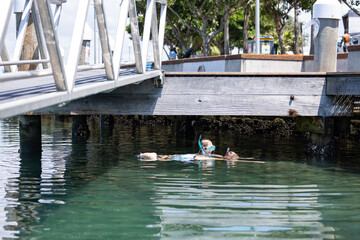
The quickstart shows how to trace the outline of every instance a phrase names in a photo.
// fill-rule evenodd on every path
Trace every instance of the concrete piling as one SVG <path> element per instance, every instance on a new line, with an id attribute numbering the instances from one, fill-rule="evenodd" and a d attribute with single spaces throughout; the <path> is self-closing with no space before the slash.
<path id="1" fill-rule="evenodd" d="M 317 20 L 319 30 L 315 38 L 314 61 L 314 72 L 336 72 L 337 68 L 337 39 L 338 35 L 339 21 L 341 18 L 341 4 L 336 0 L 318 0 L 314 5 L 313 18 Z M 337 125 L 341 126 L 342 132 L 347 130 L 346 122 L 347 124 L 348 122 L 350 130 L 350 122 L 340 120 L 325 116 L 325 117 L 320 118 L 316 121 L 317 127 L 317 131 L 310 131 L 310 137 L 307 152 L 316 155 L 325 155 L 330 156 L 335 153 L 334 138 L 335 129 Z M 313 127 L 313 124 L 309 124 Z"/>
<path id="2" fill-rule="evenodd" d="M 341 19 L 341 4 L 336 0 L 317 0 L 313 7 L 313 18 L 321 25 L 317 26 L 319 30 L 315 38 L 314 61 L 314 72 L 336 72 L 337 54 L 337 42 L 339 23 Z"/>
<path id="3" fill-rule="evenodd" d="M 339 21 L 335 19 L 319 19 L 320 23 L 320 27 L 319 32 L 315 40 L 314 68 L 314 72 L 336 72 L 337 66 L 337 39 L 338 33 Z"/>

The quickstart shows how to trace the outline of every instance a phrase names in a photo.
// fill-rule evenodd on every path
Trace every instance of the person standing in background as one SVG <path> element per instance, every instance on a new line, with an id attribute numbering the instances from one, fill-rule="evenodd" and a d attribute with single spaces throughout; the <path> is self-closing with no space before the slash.
<path id="1" fill-rule="evenodd" d="M 169 57 L 170 55 L 170 60 L 175 59 L 177 59 L 178 49 L 179 49 L 178 45 L 175 45 L 170 51 Z"/>
<path id="2" fill-rule="evenodd" d="M 342 45 L 342 43 L 344 43 L 343 48 L 344 52 L 348 52 L 348 47 L 350 44 L 350 35 L 349 35 L 347 30 L 345 30 L 345 32 L 342 38 L 340 45 Z"/>

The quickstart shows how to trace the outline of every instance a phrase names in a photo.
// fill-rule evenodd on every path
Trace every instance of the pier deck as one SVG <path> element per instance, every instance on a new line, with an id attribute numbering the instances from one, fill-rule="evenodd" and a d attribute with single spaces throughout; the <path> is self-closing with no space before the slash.
<path id="1" fill-rule="evenodd" d="M 184 73 L 166 72 L 163 87 L 159 88 L 155 87 L 153 81 L 145 81 L 140 84 L 124 86 L 109 93 L 102 93 L 77 100 L 63 106 L 47 108 L 37 112 L 37 114 L 103 114 L 126 115 L 222 115 L 245 116 L 317 116 L 348 117 L 353 116 L 354 95 L 360 95 L 360 73 L 297 73 L 293 74 L 255 73 Z M 346 89 L 352 89 L 349 95 Z"/>

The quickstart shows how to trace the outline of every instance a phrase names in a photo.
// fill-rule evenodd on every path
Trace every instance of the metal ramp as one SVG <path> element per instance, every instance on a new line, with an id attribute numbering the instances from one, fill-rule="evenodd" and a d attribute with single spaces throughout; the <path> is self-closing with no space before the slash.
<path id="1" fill-rule="evenodd" d="M 57 31 L 62 10 L 62 5 L 66 4 L 67 0 L 25 0 L 14 51 L 11 58 L 6 45 L 6 37 L 12 10 L 16 0 L 4 0 L 0 9 L 0 50 L 1 56 L 0 71 L 3 67 L 4 72 L 0 74 L 0 118 L 5 118 L 34 111 L 42 108 L 65 103 L 81 98 L 145 80 L 163 78 L 161 70 L 161 52 L 163 45 L 167 4 L 166 0 L 147 0 L 147 4 L 144 25 L 144 30 L 141 43 L 140 38 L 136 5 L 136 0 L 122 0 L 119 8 L 118 1 L 108 1 L 112 4 L 119 9 L 115 46 L 113 52 L 110 48 L 109 36 L 106 17 L 102 0 L 94 0 L 93 4 L 96 12 L 96 17 L 101 47 L 102 64 L 90 66 L 78 66 L 82 47 L 84 29 L 91 0 L 79 0 L 75 20 L 73 26 L 73 33 L 68 51 L 66 61 L 64 60 Z M 21 52 L 24 45 L 26 30 L 31 14 L 35 27 L 40 55 L 40 59 L 21 60 Z M 135 60 L 134 67 L 124 69 L 121 60 L 127 23 L 128 18 L 130 21 L 131 31 Z M 25 64 L 39 64 L 39 70 L 23 72 L 18 72 L 18 67 Z M 149 70 L 148 49 L 151 35 L 154 52 L 153 67 Z M 161 8 L 159 25 L 157 19 L 157 2 Z"/>
<path id="2" fill-rule="evenodd" d="M 74 100 L 78 99 L 99 93 L 113 90 L 120 87 L 150 79 L 154 79 L 159 78 L 162 74 L 160 70 L 156 70 L 148 71 L 143 74 L 137 74 L 135 69 L 124 69 L 120 71 L 118 81 L 114 81 L 108 80 L 103 72 L 103 68 L 98 70 L 89 70 L 78 73 L 75 81 L 75 85 L 72 92 L 70 93 L 66 91 L 57 91 L 54 81 L 52 76 L 39 77 L 35 79 L 31 79 L 17 80 L 15 85 L 14 82 L 5 82 L 1 83 L 0 98 L 0 118 L 5 118 L 29 112 L 54 105 L 62 105 Z"/>

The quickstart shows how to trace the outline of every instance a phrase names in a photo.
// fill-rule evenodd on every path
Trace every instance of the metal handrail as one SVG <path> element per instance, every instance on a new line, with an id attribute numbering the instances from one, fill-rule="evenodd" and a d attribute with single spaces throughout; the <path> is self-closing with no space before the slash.
<path id="1" fill-rule="evenodd" d="M 4 0 L 0 9 L 0 55 L 6 57 L 0 65 L 11 69 L 11 73 L 0 73 L 0 82 L 15 80 L 20 78 L 29 78 L 43 76 L 52 74 L 58 91 L 66 91 L 71 92 L 75 84 L 76 73 L 85 69 L 92 69 L 95 67 L 82 67 L 78 66 L 80 56 L 84 30 L 90 2 L 94 2 L 102 52 L 102 58 L 105 62 L 102 66 L 105 70 L 106 75 L 109 80 L 118 81 L 120 67 L 122 66 L 121 62 L 121 58 L 128 16 L 130 17 L 131 35 L 134 46 L 135 64 L 138 74 L 143 74 L 147 71 L 146 67 L 148 47 L 150 39 L 150 32 L 153 40 L 154 56 L 154 69 L 161 69 L 161 51 L 163 46 L 165 29 L 167 4 L 166 0 L 147 0 L 147 5 L 144 26 L 144 30 L 141 44 L 136 7 L 136 0 L 123 0 L 121 4 L 116 37 L 115 48 L 113 54 L 110 50 L 109 37 L 106 18 L 103 4 L 103 0 L 78 0 L 78 8 L 68 57 L 66 65 L 60 51 L 60 45 L 57 33 L 62 4 L 66 0 L 56 1 L 55 14 L 52 9 L 50 0 L 26 0 L 24 8 L 24 16 L 21 21 L 16 44 L 13 56 L 10 62 L 5 43 L 5 37 L 12 9 L 14 5 L 14 0 Z M 20 60 L 20 55 L 24 42 L 25 35 L 24 33 L 29 20 L 29 14 L 31 10 L 35 20 L 34 22 L 38 39 L 42 59 L 36 60 Z M 17 65 L 30 64 L 50 63 L 52 69 L 45 69 L 36 71 L 22 72 L 18 72 Z M 161 4 L 160 21 L 158 25 L 157 21 L 156 3 Z"/>
<path id="2" fill-rule="evenodd" d="M 43 60 L 28 60 L 12 61 L 0 62 L 0 66 L 5 66 L 18 65 L 35 64 L 47 63 L 51 61 L 49 59 L 45 59 Z"/>

